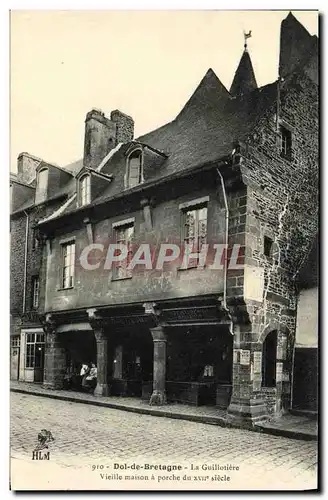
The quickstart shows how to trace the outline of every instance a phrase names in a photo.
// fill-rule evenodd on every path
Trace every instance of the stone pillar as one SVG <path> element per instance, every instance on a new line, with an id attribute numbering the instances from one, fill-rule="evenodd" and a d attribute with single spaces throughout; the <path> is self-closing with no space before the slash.
<path id="1" fill-rule="evenodd" d="M 97 385 L 94 392 L 94 395 L 103 396 L 109 396 L 108 375 L 108 338 L 105 333 L 103 328 L 98 328 L 94 330 L 94 334 L 96 339 L 97 349 Z"/>
<path id="2" fill-rule="evenodd" d="M 258 353 L 261 352 L 261 345 L 252 342 L 252 333 L 245 331 L 241 332 L 237 324 L 235 330 L 233 352 L 233 371 L 232 394 L 227 413 L 228 421 L 242 425 L 253 425 L 267 419 L 267 411 L 265 403 L 261 393 L 261 370 L 259 374 L 259 358 Z"/>
<path id="3" fill-rule="evenodd" d="M 94 332 L 95 337 L 96 341 L 97 351 L 97 385 L 95 389 L 94 394 L 100 396 L 108 396 L 110 391 L 109 392 L 108 379 L 108 338 L 105 332 L 105 320 L 99 313 L 96 308 L 91 308 L 86 311 L 88 315 L 89 322 Z"/>
<path id="4" fill-rule="evenodd" d="M 66 368 L 66 350 L 62 345 L 58 334 L 54 331 L 50 331 L 45 328 L 45 349 L 44 372 L 44 378 L 43 387 L 49 389 L 62 389 L 64 385 L 64 379 Z"/>
<path id="5" fill-rule="evenodd" d="M 150 405 L 162 405 L 166 403 L 165 385 L 166 379 L 166 344 L 167 340 L 163 327 L 158 326 L 150 330 L 153 338 L 154 345 L 153 368 L 153 392 L 150 399 Z"/>

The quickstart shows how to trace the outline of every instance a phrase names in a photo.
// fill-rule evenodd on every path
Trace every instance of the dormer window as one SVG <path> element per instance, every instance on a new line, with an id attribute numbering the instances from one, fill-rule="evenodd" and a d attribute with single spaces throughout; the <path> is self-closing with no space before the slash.
<path id="1" fill-rule="evenodd" d="M 127 163 L 127 188 L 131 188 L 140 184 L 143 182 L 142 161 L 142 150 L 136 150 L 131 153 L 128 158 Z"/>
<path id="2" fill-rule="evenodd" d="M 80 180 L 80 205 L 82 206 L 90 203 L 91 199 L 90 177 L 90 175 L 84 175 Z"/>
<path id="3" fill-rule="evenodd" d="M 39 171 L 37 177 L 37 183 L 35 197 L 35 203 L 39 203 L 45 201 L 47 197 L 48 177 L 48 169 L 46 168 Z"/>

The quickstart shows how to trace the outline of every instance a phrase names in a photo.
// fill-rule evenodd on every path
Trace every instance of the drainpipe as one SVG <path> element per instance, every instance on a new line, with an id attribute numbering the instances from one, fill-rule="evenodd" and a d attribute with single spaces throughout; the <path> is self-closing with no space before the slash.
<path id="1" fill-rule="evenodd" d="M 231 314 L 227 306 L 227 297 L 226 299 L 227 291 L 227 281 L 228 259 L 228 243 L 229 225 L 228 227 L 229 221 L 229 211 L 224 180 L 219 168 L 217 168 L 217 172 L 220 178 L 223 195 L 225 207 L 225 248 L 224 271 L 224 277 L 223 300 L 223 308 L 227 313 L 230 320 L 230 330 L 233 335 L 233 323 L 232 319 Z"/>
<path id="2" fill-rule="evenodd" d="M 22 309 L 24 315 L 26 308 L 26 288 L 27 268 L 27 260 L 28 240 L 29 220 L 29 216 L 27 212 L 25 210 L 24 213 L 26 217 L 26 224 L 25 241 L 25 245 L 24 266 L 24 271 L 23 292 L 23 305 Z"/>
<path id="3" fill-rule="evenodd" d="M 282 79 L 279 75 L 277 82 L 277 92 L 276 111 L 276 132 L 279 136 L 279 122 L 280 114 L 281 102 L 280 104 L 281 96 L 281 83 Z"/>

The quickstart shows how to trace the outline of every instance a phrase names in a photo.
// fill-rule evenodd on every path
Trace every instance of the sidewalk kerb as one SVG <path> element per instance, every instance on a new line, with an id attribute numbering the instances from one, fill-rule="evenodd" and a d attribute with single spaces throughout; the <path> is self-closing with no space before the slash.
<path id="1" fill-rule="evenodd" d="M 254 426 L 248 425 L 236 425 L 231 423 L 220 417 L 187 414 L 162 410 L 157 410 L 153 408 L 141 408 L 98 400 L 85 399 L 77 397 L 57 394 L 52 394 L 49 392 L 43 392 L 11 387 L 10 390 L 12 392 L 37 396 L 77 403 L 86 404 L 123 411 L 154 416 L 174 419 L 178 419 L 210 425 L 215 425 L 223 427 L 238 428 L 271 435 L 284 437 L 292 439 L 310 441 L 317 440 L 317 436 L 311 433 L 302 432 L 292 430 L 262 426 L 260 423 Z"/>

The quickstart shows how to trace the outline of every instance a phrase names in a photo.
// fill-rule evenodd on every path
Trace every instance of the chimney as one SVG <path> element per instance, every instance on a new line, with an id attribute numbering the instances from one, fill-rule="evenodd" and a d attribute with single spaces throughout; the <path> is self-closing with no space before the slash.
<path id="1" fill-rule="evenodd" d="M 41 159 L 30 154 L 26 152 L 19 153 L 17 160 L 17 180 L 27 184 L 30 184 L 36 177 L 36 169 L 42 160 Z"/>
<path id="2" fill-rule="evenodd" d="M 124 143 L 131 141 L 133 139 L 134 127 L 134 123 L 132 118 L 117 110 L 111 112 L 110 119 L 105 116 L 104 112 L 95 108 L 86 114 L 85 125 L 84 158 L 84 165 L 93 168 L 97 168 L 100 163 L 107 154 L 121 142 Z"/>
<path id="3" fill-rule="evenodd" d="M 117 144 L 120 143 L 126 143 L 132 141 L 134 136 L 134 120 L 129 116 L 125 114 L 118 110 L 111 111 L 111 119 L 116 125 L 116 140 Z"/>

